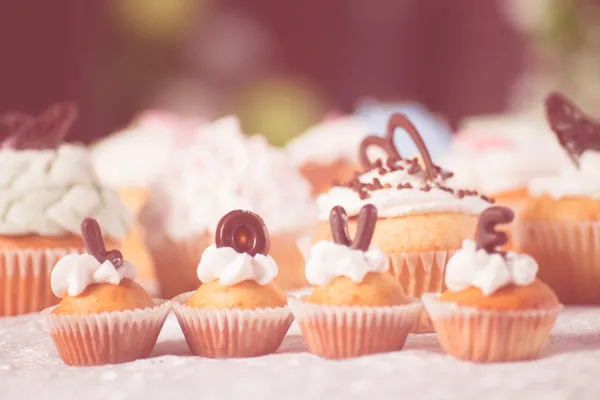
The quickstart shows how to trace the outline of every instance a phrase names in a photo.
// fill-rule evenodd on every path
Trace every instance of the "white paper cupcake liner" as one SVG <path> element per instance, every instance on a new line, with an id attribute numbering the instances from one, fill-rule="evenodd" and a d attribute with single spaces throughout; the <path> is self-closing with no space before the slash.
<path id="1" fill-rule="evenodd" d="M 274 353 L 280 346 L 294 318 L 288 307 L 281 307 L 252 310 L 240 309 L 211 309 L 195 308 L 187 306 L 182 303 L 193 293 L 185 293 L 172 300 L 173 309 L 181 327 L 191 352 L 198 356 L 212 358 L 240 358 L 255 357 Z"/>
<path id="2" fill-rule="evenodd" d="M 60 357 L 65 364 L 75 366 L 87 366 L 122 363 L 148 357 L 153 350 L 160 332 L 170 310 L 170 303 L 163 300 L 155 300 L 156 306 L 151 308 L 132 310 L 108 312 L 86 315 L 61 315 L 52 314 L 54 307 L 45 310 L 41 313 L 47 325 Z"/>
<path id="3" fill-rule="evenodd" d="M 401 350 L 422 309 L 422 304 L 416 300 L 411 304 L 399 306 L 379 307 L 367 307 L 333 306 L 310 303 L 301 299 L 290 298 L 288 303 L 302 331 L 305 341 L 310 352 L 321 357 L 331 359 L 341 359 L 371 354 Z"/>
<path id="4" fill-rule="evenodd" d="M 440 301 L 438 295 L 427 294 L 423 296 L 424 304 L 432 320 L 440 344 L 445 351 L 457 359 L 479 362 L 507 362 L 533 359 L 538 357 L 548 341 L 550 334 L 558 315 L 563 310 L 562 306 L 546 310 L 493 311 L 461 306 L 453 303 L 445 303 Z"/>

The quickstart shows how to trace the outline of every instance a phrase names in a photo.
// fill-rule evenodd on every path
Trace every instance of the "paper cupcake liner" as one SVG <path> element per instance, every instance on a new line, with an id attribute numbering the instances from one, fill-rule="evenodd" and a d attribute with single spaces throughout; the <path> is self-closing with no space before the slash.
<path id="1" fill-rule="evenodd" d="M 232 309 L 204 309 L 190 307 L 182 304 L 192 293 L 185 293 L 173 299 L 173 309 L 181 327 L 190 350 L 194 355 L 211 358 L 242 358 L 262 356 L 273 353 L 279 348 L 294 318 L 288 307 L 282 307 L 252 310 Z"/>
<path id="2" fill-rule="evenodd" d="M 42 313 L 60 357 L 65 364 L 73 366 L 87 366 L 122 363 L 148 357 L 153 350 L 160 332 L 170 310 L 170 303 L 163 300 L 155 300 L 156 306 L 144 309 L 108 312 L 86 315 L 61 315 L 51 314 L 54 307 L 44 310 Z"/>
<path id="3" fill-rule="evenodd" d="M 416 301 L 410 305 L 382 307 L 365 307 L 333 306 L 314 304 L 298 299 L 290 298 L 288 303 L 300 327 L 309 351 L 314 354 L 327 359 L 341 359 L 371 354 L 401 350 L 422 309 L 422 304 Z"/>
<path id="4" fill-rule="evenodd" d="M 480 310 L 472 307 L 465 307 L 450 303 L 439 302 L 439 295 L 426 294 L 422 298 L 432 320 L 441 347 L 449 354 L 458 359 L 477 362 L 507 362 L 533 359 L 538 357 L 548 341 L 552 329 L 562 306 L 547 310 L 499 311 Z"/>
<path id="5" fill-rule="evenodd" d="M 11 316 L 29 313 L 38 312 L 58 303 L 59 299 L 55 297 L 51 290 L 50 279 L 52 270 L 59 259 L 70 253 L 78 253 L 82 250 L 74 249 L 13 249 L 0 251 L 0 316 Z"/>
<path id="6" fill-rule="evenodd" d="M 535 258 L 539 265 L 538 277 L 555 291 L 560 300 L 565 304 L 600 304 L 600 223 L 585 222 L 555 223 L 543 223 L 521 222 L 519 226 L 517 237 L 519 249 Z"/>

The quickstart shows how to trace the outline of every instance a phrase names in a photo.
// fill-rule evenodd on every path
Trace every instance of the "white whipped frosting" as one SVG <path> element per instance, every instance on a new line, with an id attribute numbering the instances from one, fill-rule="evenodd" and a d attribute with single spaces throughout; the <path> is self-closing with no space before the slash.
<path id="1" fill-rule="evenodd" d="M 123 279 L 135 279 L 137 271 L 134 265 L 123 259 L 123 263 L 118 269 L 108 260 L 101 264 L 94 256 L 87 254 L 69 254 L 58 261 L 51 274 L 51 288 L 53 292 L 57 297 L 61 298 L 68 294 L 70 296 L 78 296 L 90 285 L 104 283 L 119 285 Z"/>
<path id="2" fill-rule="evenodd" d="M 272 257 L 268 255 L 258 254 L 252 256 L 246 253 L 238 253 L 233 248 L 227 247 L 218 248 L 213 244 L 204 251 L 197 269 L 197 274 L 200 281 L 206 283 L 218 280 L 221 285 L 230 286 L 248 280 L 253 280 L 261 285 L 265 285 L 271 282 L 278 274 L 278 266 Z"/>
<path id="3" fill-rule="evenodd" d="M 404 169 L 382 174 L 376 169 L 367 172 L 360 175 L 359 180 L 364 183 L 371 183 L 376 177 L 382 185 L 390 184 L 392 188 L 369 191 L 369 198 L 361 199 L 355 190 L 345 187 L 334 187 L 327 193 L 321 195 L 316 199 L 320 210 L 319 217 L 322 221 L 328 218 L 332 208 L 338 205 L 342 206 L 350 216 L 356 216 L 364 205 L 371 204 L 376 205 L 379 217 L 394 217 L 411 214 L 440 211 L 478 214 L 491 204 L 478 196 L 467 196 L 459 198 L 453 194 L 434 187 L 427 191 L 420 190 L 426 183 L 425 171 L 411 175 L 407 172 L 411 163 L 407 160 L 401 160 L 396 164 L 403 165 Z M 410 184 L 414 189 L 397 189 L 399 184 Z"/>
<path id="4" fill-rule="evenodd" d="M 479 288 L 486 297 L 506 285 L 513 284 L 519 286 L 525 286 L 533 283 L 536 278 L 538 267 L 537 263 L 531 256 L 524 254 L 518 254 L 510 251 L 506 253 L 506 259 L 497 253 L 491 254 L 482 249 L 478 250 L 475 242 L 467 238 L 463 243 L 463 247 L 453 255 L 446 266 L 445 281 L 447 288 L 451 291 L 461 291 L 471 287 Z"/>
<path id="5" fill-rule="evenodd" d="M 358 162 L 359 147 L 362 140 L 368 133 L 366 125 L 356 118 L 348 116 L 326 120 L 308 130 L 288 143 L 286 149 L 295 165 L 301 165 L 310 162 L 321 164 L 331 163 L 340 160 L 348 160 L 355 163 Z"/>
<path id="6" fill-rule="evenodd" d="M 311 249 L 310 259 L 307 263 L 306 268 L 306 276 L 309 283 L 319 286 L 326 285 L 338 277 L 346 277 L 357 283 L 361 283 L 366 275 L 371 272 L 382 273 L 388 271 L 388 260 L 385 254 L 375 245 L 371 245 L 367 252 L 355 249 L 327 241 L 319 241 Z"/>
<path id="7" fill-rule="evenodd" d="M 47 236 L 56 236 L 70 234 L 80 235 L 80 223 L 86 217 L 93 217 L 99 222 L 106 235 L 114 239 L 121 239 L 127 234 L 132 222 L 132 217 L 115 192 L 100 185 L 96 174 L 89 160 L 89 153 L 85 147 L 67 144 L 63 144 L 56 150 L 30 150 L 18 151 L 10 149 L 0 149 L 0 234 L 9 235 L 22 235 L 33 234 Z"/>
<path id="8" fill-rule="evenodd" d="M 580 167 L 576 168 L 573 164 L 566 164 L 556 175 L 537 178 L 531 182 L 528 188 L 530 193 L 535 196 L 546 194 L 554 198 L 560 198 L 582 196 L 594 198 L 600 198 L 600 152 L 596 151 L 586 150 L 580 158 Z"/>
<path id="9" fill-rule="evenodd" d="M 262 136 L 247 137 L 242 133 L 238 120 L 233 117 L 226 117 L 203 127 L 192 146 L 179 154 L 173 166 L 156 187 L 142 216 L 147 232 L 164 231 L 172 238 L 179 239 L 206 232 L 214 232 L 220 218 L 231 210 L 244 209 L 261 215 L 270 232 L 309 231 L 313 226 L 317 214 L 316 207 L 311 198 L 311 186 L 291 163 L 284 151 L 270 146 Z"/>

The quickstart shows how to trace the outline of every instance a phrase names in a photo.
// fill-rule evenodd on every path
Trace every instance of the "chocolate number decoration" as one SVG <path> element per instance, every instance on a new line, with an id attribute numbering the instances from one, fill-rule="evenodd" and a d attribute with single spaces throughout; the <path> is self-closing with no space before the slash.
<path id="1" fill-rule="evenodd" d="M 336 206 L 331 210 L 330 217 L 330 227 L 334 243 L 349 247 L 356 250 L 367 251 L 371 243 L 373 236 L 377 220 L 377 208 L 371 204 L 367 204 L 361 208 L 357 222 L 357 231 L 354 240 L 351 240 L 348 229 L 348 217 L 345 209 L 341 206 Z"/>
<path id="2" fill-rule="evenodd" d="M 392 161 L 402 159 L 394 143 L 394 135 L 397 128 L 403 129 L 411 137 L 417 148 L 425 165 L 428 180 L 432 180 L 438 175 L 438 169 L 434 165 L 428 150 L 421 136 L 416 128 L 404 114 L 396 113 L 389 118 L 385 137 L 381 137 L 372 135 L 366 137 L 362 142 L 359 149 L 359 156 L 362 167 L 366 170 L 372 169 L 374 165 L 369 158 L 367 152 L 370 147 L 379 147 L 388 155 L 388 161 Z"/>
<path id="3" fill-rule="evenodd" d="M 508 237 L 506 233 L 496 230 L 497 225 L 512 223 L 514 217 L 514 213 L 510 208 L 499 206 L 494 207 L 491 207 L 482 212 L 479 218 L 476 230 L 475 238 L 477 245 L 477 249 L 483 249 L 489 253 L 501 253 L 496 249 L 507 243 Z"/>
<path id="4" fill-rule="evenodd" d="M 123 257 L 121 251 L 114 249 L 106 252 L 105 244 L 99 223 L 94 218 L 86 217 L 81 224 L 81 230 L 87 253 L 93 256 L 101 263 L 103 263 L 108 260 L 113 264 L 116 269 L 123 265 Z"/>
<path id="5" fill-rule="evenodd" d="M 545 103 L 547 119 L 551 128 L 556 135 L 560 144 L 567 152 L 570 158 L 576 167 L 580 166 L 579 158 L 585 150 L 590 149 L 600 151 L 600 124 L 584 114 L 573 102 L 562 95 L 557 93 L 552 93 L 547 96 Z"/>
<path id="6" fill-rule="evenodd" d="M 234 210 L 222 217 L 217 226 L 216 231 L 216 244 L 217 248 L 226 247 L 230 247 L 239 253 L 246 253 L 252 256 L 259 254 L 267 255 L 270 247 L 270 240 L 268 230 L 261 217 L 249 211 L 241 210 Z"/>
<path id="7" fill-rule="evenodd" d="M 78 110 L 74 103 L 58 103 L 51 106 L 45 111 L 37 117 L 17 112 L 13 112 L 0 115 L 0 139 L 2 140 L 1 147 L 19 150 L 34 149 L 55 149 L 62 143 L 77 118 Z"/>

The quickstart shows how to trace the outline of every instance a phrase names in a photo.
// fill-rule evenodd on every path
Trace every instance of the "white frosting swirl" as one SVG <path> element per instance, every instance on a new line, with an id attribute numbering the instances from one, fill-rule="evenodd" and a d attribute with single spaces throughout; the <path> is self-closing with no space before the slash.
<path id="1" fill-rule="evenodd" d="M 218 248 L 213 244 L 204 251 L 197 269 L 197 275 L 201 282 L 206 283 L 218 280 L 221 285 L 230 286 L 248 280 L 253 280 L 261 285 L 265 285 L 271 282 L 278 274 L 278 266 L 272 257 L 268 255 L 258 254 L 252 256 L 246 253 L 238 253 L 233 248 L 227 247 Z"/>
<path id="2" fill-rule="evenodd" d="M 375 245 L 371 245 L 368 251 L 355 250 L 347 246 L 340 245 L 329 241 L 319 241 L 312 247 L 310 258 L 306 266 L 306 276 L 309 283 L 320 286 L 325 285 L 329 283 L 338 277 L 346 277 L 357 283 L 361 283 L 366 275 L 371 272 L 382 273 L 388 271 L 388 260 L 386 255 Z"/>
<path id="3" fill-rule="evenodd" d="M 61 298 L 68 294 L 70 296 L 79 296 L 90 285 L 104 283 L 119 285 L 123 279 L 135 279 L 137 271 L 134 265 L 123 259 L 123 263 L 118 269 L 108 260 L 101 264 L 94 256 L 87 254 L 69 254 L 58 261 L 51 274 L 51 288 L 53 292 L 57 297 Z"/>
<path id="4" fill-rule="evenodd" d="M 573 164 L 566 164 L 557 175 L 537 178 L 531 182 L 528 189 L 531 194 L 537 196 L 542 194 L 546 194 L 554 198 L 576 197 L 581 196 L 595 198 L 600 198 L 600 152 L 596 151 L 586 150 L 580 158 L 580 167 L 576 168 Z"/>
<path id="5" fill-rule="evenodd" d="M 477 245 L 472 239 L 466 239 L 463 243 L 463 247 L 453 255 L 446 266 L 445 281 L 447 288 L 451 291 L 461 291 L 471 287 L 479 288 L 484 295 L 488 296 L 503 287 L 512 284 L 519 286 L 525 286 L 534 282 L 538 269 L 537 263 L 531 256 L 508 251 L 505 258 L 495 252 L 491 254 L 482 249 L 477 251 Z"/>
<path id="6" fill-rule="evenodd" d="M 84 147 L 65 144 L 54 150 L 32 150 L 18 151 L 10 149 L 0 149 L 0 234 L 11 235 L 21 235 L 34 234 L 48 236 L 55 236 L 71 234 L 80 235 L 80 223 L 86 216 L 97 219 L 106 235 L 115 239 L 121 239 L 127 234 L 132 222 L 132 217 L 115 192 L 99 185 L 97 176 L 90 162 L 89 153 Z"/>
<path id="7" fill-rule="evenodd" d="M 369 191 L 369 197 L 363 200 L 355 190 L 345 187 L 334 187 L 327 193 L 320 195 L 317 200 L 320 212 L 319 217 L 322 221 L 327 219 L 332 208 L 338 205 L 342 205 L 350 216 L 356 216 L 364 205 L 371 204 L 377 206 L 379 217 L 394 217 L 411 214 L 441 211 L 478 214 L 491 204 L 478 196 L 466 196 L 459 198 L 455 195 L 434 186 L 428 191 L 420 190 L 427 184 L 424 170 L 414 174 L 407 173 L 411 165 L 409 160 L 400 160 L 396 165 L 401 165 L 404 169 L 382 174 L 376 169 L 364 173 L 357 178 L 363 183 L 372 183 L 376 177 L 382 185 L 388 184 L 392 187 Z M 413 188 L 397 189 L 399 184 L 410 184 Z"/>

